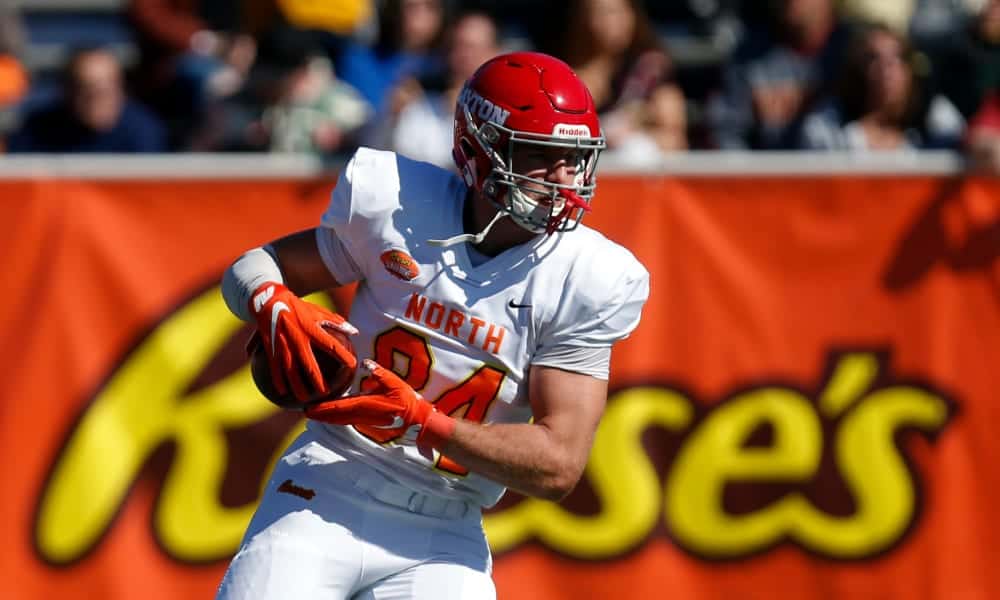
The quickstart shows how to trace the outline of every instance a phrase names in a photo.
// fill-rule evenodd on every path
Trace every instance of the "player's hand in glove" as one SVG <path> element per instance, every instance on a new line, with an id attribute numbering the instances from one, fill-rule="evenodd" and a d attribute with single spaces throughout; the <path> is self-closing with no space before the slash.
<path id="1" fill-rule="evenodd" d="M 363 387 L 366 394 L 345 397 L 314 404 L 304 409 L 307 418 L 338 425 L 365 425 L 383 428 L 404 430 L 414 425 L 420 425 L 416 443 L 421 446 L 439 448 L 450 438 L 455 428 L 455 419 L 439 412 L 426 400 L 397 375 L 369 358 L 361 363 L 372 375 Z"/>
<path id="2" fill-rule="evenodd" d="M 349 335 L 358 334 L 357 329 L 342 317 L 318 305 L 302 300 L 284 285 L 272 282 L 266 282 L 257 288 L 251 297 L 249 309 L 256 319 L 258 332 L 267 355 L 274 386 L 280 394 L 287 394 L 289 385 L 297 400 L 305 401 L 314 395 L 309 392 L 300 374 L 300 368 L 306 374 L 308 382 L 318 394 L 325 394 L 329 391 L 313 352 L 314 347 L 335 357 L 351 369 L 357 368 L 357 360 L 351 351 L 343 346 L 324 326 L 337 329 Z"/>

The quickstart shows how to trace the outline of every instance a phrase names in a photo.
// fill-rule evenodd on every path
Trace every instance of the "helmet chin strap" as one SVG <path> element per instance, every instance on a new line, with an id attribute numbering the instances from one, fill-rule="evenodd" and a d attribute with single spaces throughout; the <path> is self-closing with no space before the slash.
<path id="1" fill-rule="evenodd" d="M 462 234 L 441 240 L 429 239 L 426 241 L 432 245 L 442 247 L 448 247 L 465 242 L 470 242 L 474 245 L 477 245 L 483 241 L 491 229 L 500 219 L 509 216 L 505 211 L 500 210 L 486 226 L 483 230 L 476 234 Z"/>
<path id="2" fill-rule="evenodd" d="M 580 209 L 588 213 L 591 209 L 589 204 L 577 194 L 565 189 L 561 189 L 556 193 L 564 200 L 564 205 L 558 214 L 550 218 L 546 226 L 539 226 L 531 223 L 521 215 L 509 212 L 507 208 L 499 208 L 492 219 L 483 230 L 476 234 L 461 234 L 444 239 L 427 239 L 428 244 L 440 247 L 449 247 L 460 243 L 467 242 L 477 245 L 481 243 L 495 224 L 501 219 L 505 217 L 511 218 L 515 223 L 532 233 L 551 235 L 557 230 L 560 222 L 569 216 L 574 209 Z M 514 199 L 524 202 L 528 199 L 521 191 L 516 189 L 510 191 Z M 518 198 L 519 194 L 523 198 Z"/>

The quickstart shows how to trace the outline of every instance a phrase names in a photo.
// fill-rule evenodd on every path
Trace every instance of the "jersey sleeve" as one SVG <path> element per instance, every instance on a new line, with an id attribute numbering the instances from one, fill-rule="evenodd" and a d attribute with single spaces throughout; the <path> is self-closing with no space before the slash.
<path id="1" fill-rule="evenodd" d="M 532 364 L 554 366 L 577 372 L 606 377 L 607 361 L 599 360 L 602 354 L 596 353 L 585 370 L 574 359 L 567 362 L 565 357 L 580 357 L 580 352 L 574 352 L 573 348 L 609 348 L 616 342 L 628 336 L 638 325 L 643 307 L 649 295 L 649 275 L 645 268 L 630 254 L 623 250 L 624 257 L 609 264 L 617 264 L 615 269 L 605 271 L 617 273 L 614 277 L 606 279 L 599 274 L 604 270 L 591 270 L 587 276 L 569 286 L 551 322 L 543 331 Z"/>
<path id="2" fill-rule="evenodd" d="M 321 258 L 329 271 L 337 282 L 342 285 L 360 281 L 364 276 L 361 270 L 333 228 L 323 226 L 316 228 L 316 239 Z"/>
<path id="3" fill-rule="evenodd" d="M 556 367 L 562 370 L 589 375 L 596 378 L 605 380 L 609 379 L 611 347 L 607 346 L 597 347 L 590 347 L 566 345 L 553 345 L 547 347 L 533 358 L 531 365 Z"/>
<path id="4" fill-rule="evenodd" d="M 342 170 L 317 230 L 317 241 L 322 259 L 338 283 L 345 284 L 364 279 L 373 259 L 377 259 L 384 250 L 392 246 L 397 235 L 391 227 L 391 215 L 399 206 L 399 178 L 394 154 L 361 147 Z"/>

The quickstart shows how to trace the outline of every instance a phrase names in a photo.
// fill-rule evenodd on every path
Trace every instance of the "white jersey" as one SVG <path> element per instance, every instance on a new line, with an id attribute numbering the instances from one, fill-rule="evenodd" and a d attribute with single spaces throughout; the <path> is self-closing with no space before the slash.
<path id="1" fill-rule="evenodd" d="M 573 348 L 609 347 L 635 329 L 648 293 L 648 273 L 630 252 L 583 225 L 571 232 L 542 235 L 474 267 L 465 243 L 443 248 L 428 243 L 428 239 L 445 239 L 463 232 L 463 209 L 467 188 L 458 177 L 433 165 L 415 162 L 393 153 L 360 148 L 340 176 L 321 224 L 336 233 L 319 246 L 325 263 L 340 284 L 360 281 L 349 319 L 362 332 L 352 339 L 359 359 L 370 357 L 391 368 L 443 412 L 482 423 L 526 423 L 533 417 L 527 398 L 527 379 L 531 364 L 558 366 L 558 356 Z M 332 425 L 311 421 L 308 427 L 346 453 L 418 491 L 463 500 L 489 508 L 504 494 L 504 486 L 461 467 L 440 454 L 424 455 L 414 444 L 416 432 Z M 361 369 L 350 392 L 357 393 Z"/>

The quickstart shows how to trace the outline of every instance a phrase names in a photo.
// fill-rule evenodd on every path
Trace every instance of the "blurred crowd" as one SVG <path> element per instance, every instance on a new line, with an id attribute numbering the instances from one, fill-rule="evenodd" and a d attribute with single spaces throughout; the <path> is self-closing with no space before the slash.
<path id="1" fill-rule="evenodd" d="M 508 50 L 540 50 L 564 59 L 579 73 L 594 95 L 610 150 L 631 164 L 652 162 L 674 153 L 697 149 L 884 151 L 951 149 L 965 152 L 975 167 L 1000 174 L 1000 0 L 678 0 L 667 2 L 632 0 L 324 0 L 128 0 L 122 4 L 138 53 L 130 65 L 111 46 L 96 43 L 69 49 L 57 80 L 48 82 L 28 68 L 26 35 L 18 8 L 6 2 L 0 10 L 0 136 L 4 152 L 295 152 L 337 157 L 363 145 L 392 150 L 449 168 L 454 102 L 463 83 L 484 60 Z"/>

